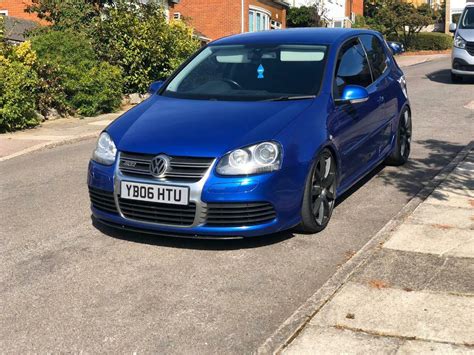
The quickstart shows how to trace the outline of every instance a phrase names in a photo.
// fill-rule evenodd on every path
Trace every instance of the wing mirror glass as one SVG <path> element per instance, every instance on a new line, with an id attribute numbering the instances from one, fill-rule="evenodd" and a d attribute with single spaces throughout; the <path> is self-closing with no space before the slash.
<path id="1" fill-rule="evenodd" d="M 165 81 L 162 80 L 153 82 L 149 87 L 148 92 L 148 93 L 153 95 L 153 94 L 157 93 L 159 89 L 163 86 L 164 82 Z"/>
<path id="2" fill-rule="evenodd" d="M 457 28 L 457 24 L 455 23 L 451 23 L 449 26 L 449 32 L 454 33 L 455 33 Z"/>
<path id="3" fill-rule="evenodd" d="M 366 102 L 369 98 L 369 94 L 366 88 L 356 85 L 347 85 L 343 90 L 342 95 L 340 99 L 335 100 L 337 104 L 356 104 Z"/>
<path id="4" fill-rule="evenodd" d="M 397 55 L 401 54 L 405 52 L 405 49 L 403 44 L 399 42 L 395 42 L 391 41 L 389 42 L 387 42 L 391 50 L 393 55 Z"/>

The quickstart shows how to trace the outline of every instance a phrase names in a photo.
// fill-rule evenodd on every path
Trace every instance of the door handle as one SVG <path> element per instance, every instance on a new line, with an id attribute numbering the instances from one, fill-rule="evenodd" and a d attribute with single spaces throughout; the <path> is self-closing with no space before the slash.
<path id="1" fill-rule="evenodd" d="M 384 101 L 385 100 L 383 96 L 379 96 L 377 100 L 377 103 L 382 104 Z"/>

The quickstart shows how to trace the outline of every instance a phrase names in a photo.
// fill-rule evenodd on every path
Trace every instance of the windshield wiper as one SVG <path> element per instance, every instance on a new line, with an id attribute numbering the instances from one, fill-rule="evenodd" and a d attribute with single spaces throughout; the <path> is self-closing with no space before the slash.
<path id="1" fill-rule="evenodd" d="M 284 96 L 273 98 L 267 99 L 262 101 L 285 101 L 296 100 L 313 99 L 317 96 L 315 95 L 304 95 L 302 96 Z"/>

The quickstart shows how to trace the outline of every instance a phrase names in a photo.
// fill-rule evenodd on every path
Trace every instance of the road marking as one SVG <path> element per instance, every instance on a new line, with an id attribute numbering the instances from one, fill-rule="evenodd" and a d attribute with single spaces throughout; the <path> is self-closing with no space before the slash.
<path id="1" fill-rule="evenodd" d="M 474 101 L 472 101 L 470 102 L 464 106 L 466 108 L 472 110 L 474 110 Z"/>

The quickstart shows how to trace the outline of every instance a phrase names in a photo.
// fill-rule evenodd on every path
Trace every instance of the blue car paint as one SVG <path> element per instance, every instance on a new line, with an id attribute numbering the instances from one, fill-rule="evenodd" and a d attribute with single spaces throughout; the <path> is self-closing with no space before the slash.
<path id="1" fill-rule="evenodd" d="M 386 52 L 389 59 L 389 69 L 367 88 L 369 99 L 366 103 L 355 105 L 337 105 L 332 96 L 332 83 L 338 51 L 345 41 L 362 34 L 373 34 L 384 40 L 377 32 L 362 30 L 322 29 L 297 29 L 237 35 L 215 41 L 210 45 L 231 44 L 328 44 L 329 48 L 327 63 L 319 94 L 313 99 L 276 102 L 249 102 L 192 100 L 169 98 L 156 94 L 126 113 L 106 128 L 116 145 L 119 151 L 154 154 L 164 153 L 170 155 L 180 156 L 220 158 L 232 150 L 264 141 L 274 140 L 281 144 L 283 151 L 282 168 L 278 171 L 257 175 L 241 177 L 224 177 L 217 174 L 214 166 L 203 188 L 201 199 L 205 202 L 245 202 L 268 201 L 276 208 L 277 218 L 269 223 L 246 227 L 208 227 L 204 225 L 188 228 L 145 224 L 92 208 L 94 216 L 102 220 L 129 227 L 191 235 L 230 236 L 252 236 L 268 234 L 291 228 L 299 223 L 305 183 L 315 156 L 324 148 L 329 148 L 337 159 L 338 177 L 337 197 L 341 195 L 377 166 L 385 160 L 395 147 L 395 136 L 400 113 L 409 103 L 402 91 L 398 80 L 403 74 L 387 47 Z M 115 166 L 104 166 L 91 160 L 89 167 L 88 185 L 94 187 L 113 192 Z"/>

